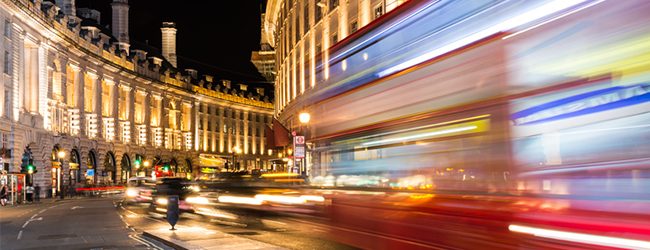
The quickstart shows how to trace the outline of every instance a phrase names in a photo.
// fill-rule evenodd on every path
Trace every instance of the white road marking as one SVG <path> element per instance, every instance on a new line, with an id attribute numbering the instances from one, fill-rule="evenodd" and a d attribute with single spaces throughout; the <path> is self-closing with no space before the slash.
<path id="1" fill-rule="evenodd" d="M 75 206 L 71 208 L 71 210 L 80 209 L 81 208 L 85 208 L 80 206 L 79 206 Z"/>
<path id="2" fill-rule="evenodd" d="M 18 235 L 17 238 L 19 241 L 21 239 L 23 232 L 22 230 L 21 230 Z"/>

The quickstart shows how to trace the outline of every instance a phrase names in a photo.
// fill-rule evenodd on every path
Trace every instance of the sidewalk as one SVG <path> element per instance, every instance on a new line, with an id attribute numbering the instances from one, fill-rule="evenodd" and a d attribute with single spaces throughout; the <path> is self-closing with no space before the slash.
<path id="1" fill-rule="evenodd" d="M 221 249 L 251 249 L 274 250 L 283 250 L 287 248 L 275 246 L 257 241 L 244 238 L 221 232 L 199 228 L 180 227 L 173 231 L 168 229 L 152 230 L 147 230 L 143 232 L 143 235 L 157 240 L 175 249 L 184 250 Z"/>

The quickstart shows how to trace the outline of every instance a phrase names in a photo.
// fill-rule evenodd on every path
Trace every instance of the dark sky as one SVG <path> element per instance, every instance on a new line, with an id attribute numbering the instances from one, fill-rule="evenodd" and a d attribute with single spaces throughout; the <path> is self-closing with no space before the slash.
<path id="1" fill-rule="evenodd" d="M 265 7 L 266 0 L 235 0 L 231 1 L 199 0 L 130 0 L 129 25 L 130 39 L 145 42 L 154 47 L 161 48 L 161 29 L 162 22 L 171 21 L 176 23 L 177 30 L 177 52 L 179 59 L 178 67 L 182 69 L 193 63 L 192 67 L 202 72 L 207 71 L 218 79 L 223 78 L 230 79 L 239 83 L 265 81 L 250 60 L 251 52 L 260 49 L 260 9 Z M 111 24 L 111 0 L 76 0 L 77 8 L 85 7 L 95 9 L 101 12 L 101 25 Z"/>

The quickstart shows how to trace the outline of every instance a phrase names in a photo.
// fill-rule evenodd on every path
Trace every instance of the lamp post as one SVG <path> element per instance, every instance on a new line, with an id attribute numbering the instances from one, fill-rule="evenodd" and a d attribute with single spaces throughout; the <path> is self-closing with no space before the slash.
<path id="1" fill-rule="evenodd" d="M 301 123 L 301 133 L 302 133 L 304 137 L 302 142 L 299 142 L 299 144 L 302 144 L 304 157 L 300 159 L 301 164 L 300 165 L 300 170 L 301 174 L 303 174 L 307 173 L 307 169 L 305 157 L 306 157 L 306 140 L 303 140 L 306 138 L 307 134 L 306 129 L 304 129 L 304 127 L 310 120 L 310 114 L 305 112 L 299 114 L 299 119 Z M 294 164 L 296 160 L 295 156 L 294 155 Z"/>
<path id="2" fill-rule="evenodd" d="M 236 159 L 237 154 L 241 154 L 242 152 L 242 151 L 238 146 L 234 146 L 236 147 L 233 147 L 232 152 L 233 150 L 233 170 L 236 166 L 237 168 Z"/>

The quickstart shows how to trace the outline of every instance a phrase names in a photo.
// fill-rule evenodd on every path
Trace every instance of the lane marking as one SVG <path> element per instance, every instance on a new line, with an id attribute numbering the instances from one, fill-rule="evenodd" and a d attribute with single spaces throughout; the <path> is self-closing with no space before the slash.
<path id="1" fill-rule="evenodd" d="M 18 233 L 17 239 L 20 240 L 22 238 L 23 230 L 20 230 L 19 235 Z"/>

